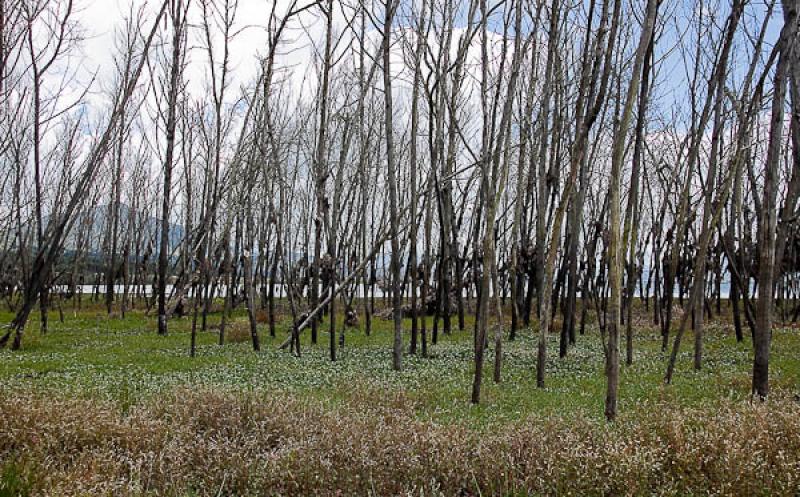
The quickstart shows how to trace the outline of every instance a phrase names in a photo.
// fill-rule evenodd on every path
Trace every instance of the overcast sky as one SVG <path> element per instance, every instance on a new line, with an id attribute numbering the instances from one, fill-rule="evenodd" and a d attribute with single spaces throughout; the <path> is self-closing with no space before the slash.
<path id="1" fill-rule="evenodd" d="M 113 68 L 115 30 L 120 28 L 124 17 L 128 15 L 132 4 L 136 8 L 144 6 L 151 20 L 160 1 L 152 0 L 76 0 L 77 12 L 76 17 L 85 31 L 86 38 L 83 44 L 83 56 L 78 62 L 85 77 L 97 72 L 99 81 L 109 81 Z M 238 87 L 256 78 L 258 67 L 258 55 L 266 51 L 266 34 L 263 27 L 266 23 L 273 0 L 239 0 L 235 28 L 237 34 L 230 49 L 232 77 L 231 91 L 238 92 Z M 297 87 L 301 82 L 310 58 L 307 28 L 314 37 L 322 27 L 318 20 L 319 12 L 308 12 L 290 26 L 284 39 L 296 39 L 296 45 L 290 53 L 284 53 L 279 60 L 280 66 L 295 66 Z M 189 40 L 190 52 L 189 59 L 190 63 L 185 76 L 190 92 L 196 95 L 204 91 L 206 55 L 203 45 L 202 32 L 200 28 L 191 30 Z M 201 20 L 198 5 L 193 5 L 190 15 L 190 22 L 197 26 Z M 221 39 L 215 39 L 214 44 L 220 60 L 222 47 Z M 278 0 L 279 5 L 278 12 L 286 10 L 289 0 Z"/>
<path id="2" fill-rule="evenodd" d="M 130 7 L 149 7 L 150 19 L 161 0 L 75 0 L 78 11 L 77 17 L 86 32 L 86 39 L 83 45 L 84 56 L 78 62 L 85 77 L 98 72 L 98 82 L 110 81 L 112 66 L 114 31 L 120 27 L 123 17 L 130 12 Z M 695 15 L 696 3 L 692 0 L 668 2 L 669 8 L 664 8 L 662 21 L 666 23 L 666 31 L 659 41 L 658 56 L 666 58 L 658 73 L 660 98 L 656 95 L 653 102 L 661 101 L 665 110 L 673 107 L 684 108 L 687 88 L 687 68 L 679 58 L 680 50 L 675 48 L 679 33 L 684 30 L 689 17 Z M 240 86 L 252 81 L 256 77 L 258 69 L 257 55 L 266 50 L 266 36 L 264 29 L 274 0 L 239 0 L 235 29 L 240 31 L 231 47 L 232 77 L 230 97 L 238 96 Z M 298 92 L 304 81 L 313 81 L 313 70 L 310 63 L 312 47 L 308 40 L 314 40 L 321 43 L 323 26 L 319 9 L 314 8 L 293 22 L 283 37 L 283 53 L 278 62 L 279 67 L 292 67 L 293 89 Z M 194 49 L 190 52 L 190 64 L 185 76 L 191 95 L 204 94 L 206 54 L 201 50 L 201 30 L 193 28 L 189 42 Z M 746 16 L 752 25 L 757 25 L 765 13 L 763 0 L 755 0 L 749 4 Z M 779 10 L 774 17 L 767 40 L 768 47 L 777 38 L 780 16 Z M 200 22 L 198 0 L 191 0 L 194 4 L 189 21 L 195 24 Z M 747 62 L 746 58 L 732 61 L 732 70 L 738 73 Z M 727 16 L 728 1 L 720 0 L 718 18 Z M 285 13 L 291 0 L 277 0 L 279 13 Z M 398 53 L 397 63 L 392 62 L 396 69 L 403 63 Z M 341 7 L 335 11 L 341 21 Z M 302 5 L 313 0 L 299 0 Z M 217 51 L 222 45 L 216 41 Z"/>

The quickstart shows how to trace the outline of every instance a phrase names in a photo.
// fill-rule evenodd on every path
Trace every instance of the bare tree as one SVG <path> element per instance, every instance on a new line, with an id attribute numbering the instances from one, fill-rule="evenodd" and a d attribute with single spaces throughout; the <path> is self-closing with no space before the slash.
<path id="1" fill-rule="evenodd" d="M 13 332 L 14 338 L 11 349 L 20 349 L 23 331 L 28 318 L 38 296 L 50 277 L 54 265 L 60 254 L 64 238 L 69 232 L 76 220 L 74 213 L 85 198 L 96 172 L 109 150 L 116 127 L 129 100 L 137 84 L 159 24 L 166 10 L 166 0 L 158 14 L 148 35 L 143 43 L 142 54 L 135 65 L 131 65 L 132 71 L 128 84 L 116 97 L 107 123 L 103 132 L 84 160 L 81 172 L 60 214 L 51 218 L 43 235 L 43 243 L 37 247 L 29 275 L 26 279 L 22 304 L 11 323 L 7 332 L 0 339 L 0 347 L 5 346 Z M 132 51 L 123 56 L 136 57 Z"/>
<path id="2" fill-rule="evenodd" d="M 621 202 L 620 186 L 621 178 L 621 168 L 624 157 L 626 139 L 635 101 L 641 81 L 641 71 L 653 32 L 658 4 L 660 0 L 648 0 L 643 24 L 635 56 L 630 80 L 621 116 L 617 125 L 612 148 L 611 174 L 609 180 L 610 225 L 609 264 L 609 277 L 611 284 L 611 300 L 607 343 L 605 343 L 607 388 L 605 406 L 605 416 L 610 422 L 616 418 L 619 375 L 619 332 L 621 325 L 622 281 L 622 263 L 620 226 L 621 222 L 620 206 Z"/>
<path id="3" fill-rule="evenodd" d="M 172 175 L 174 164 L 177 118 L 178 99 L 181 91 L 185 52 L 184 47 L 187 31 L 187 13 L 191 0 L 169 0 L 169 16 L 171 20 L 172 37 L 171 42 L 171 56 L 168 63 L 169 81 L 166 91 L 165 150 L 163 166 L 163 179 L 162 202 L 160 221 L 158 270 L 158 334 L 167 335 L 167 321 L 166 290 L 168 278 L 170 229 L 170 216 L 172 200 Z"/>
<path id="4" fill-rule="evenodd" d="M 797 56 L 798 45 L 797 36 L 798 2 L 789 0 L 782 0 L 784 23 L 778 43 L 780 54 L 776 66 L 765 170 L 763 197 L 758 223 L 759 268 L 758 273 L 759 296 L 756 307 L 756 324 L 754 338 L 754 353 L 752 394 L 764 400 L 769 392 L 769 361 L 772 327 L 772 315 L 776 262 L 775 258 L 777 219 L 777 209 L 778 167 L 784 122 L 784 110 L 789 72 L 793 70 Z"/>

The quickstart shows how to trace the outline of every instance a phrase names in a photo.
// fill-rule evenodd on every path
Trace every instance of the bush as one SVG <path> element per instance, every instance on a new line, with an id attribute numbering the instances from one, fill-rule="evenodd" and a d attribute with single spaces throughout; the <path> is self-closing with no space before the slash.
<path id="1" fill-rule="evenodd" d="M 249 320 L 245 319 L 235 319 L 228 322 L 225 329 L 225 341 L 228 343 L 246 343 L 251 341 L 251 336 Z"/>

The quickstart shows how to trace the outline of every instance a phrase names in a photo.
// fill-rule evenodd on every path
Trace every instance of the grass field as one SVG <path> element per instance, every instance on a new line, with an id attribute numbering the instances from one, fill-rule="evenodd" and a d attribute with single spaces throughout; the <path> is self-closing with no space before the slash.
<path id="1" fill-rule="evenodd" d="M 188 357 L 190 318 L 172 319 L 168 337 L 155 334 L 155 319 L 135 310 L 122 319 L 108 317 L 97 307 L 75 313 L 68 309 L 63 324 L 53 315 L 49 334 L 40 335 L 35 318 L 29 325 L 21 352 L 0 351 L 0 459 L 3 465 L 0 495 L 35 494 L 219 495 L 320 494 L 498 494 L 561 493 L 632 494 L 735 493 L 752 490 L 767 494 L 795 494 L 800 486 L 800 407 L 796 399 L 800 376 L 800 332 L 781 328 L 774 333 L 771 366 L 772 400 L 762 406 L 749 401 L 752 354 L 749 339 L 737 344 L 730 326 L 720 319 L 706 327 L 704 370 L 691 370 L 691 336 L 685 338 L 673 385 L 663 385 L 666 356 L 660 350 L 660 334 L 650 325 L 637 322 L 634 365 L 621 367 L 620 421 L 610 426 L 602 420 L 605 384 L 602 347 L 596 327 L 590 327 L 565 359 L 558 359 L 557 336 L 550 336 L 546 389 L 535 388 L 536 346 L 533 330 L 524 330 L 516 341 L 504 343 L 503 382 L 494 384 L 488 367 L 480 407 L 467 402 L 472 378 L 472 324 L 430 345 L 430 357 L 405 356 L 403 372 L 391 371 L 391 322 L 375 319 L 370 337 L 357 329 L 348 330 L 336 363 L 328 360 L 328 333 L 322 332 L 315 346 L 304 333 L 300 359 L 276 347 L 286 336 L 287 324 L 281 322 L 275 339 L 261 325 L 262 352 L 252 352 L 244 315 L 236 315 L 228 332 L 231 342 L 218 347 L 216 332 L 200 332 L 197 358 Z M 139 464 L 172 444 L 197 446 L 201 476 L 175 462 L 147 475 Z M 349 460 L 333 443 L 345 444 L 357 437 L 370 458 Z M 143 447 L 130 441 L 138 423 L 159 425 L 137 428 L 163 433 Z M 213 456 L 210 445 L 225 442 L 242 458 L 234 470 L 225 456 Z M 717 450 L 723 467 L 715 469 L 690 455 L 695 450 Z M 201 419 L 204 407 L 217 409 L 207 416 L 210 428 L 227 432 L 181 431 Z M 391 450 L 400 440 L 418 459 L 413 465 Z M 747 472 L 750 483 L 738 480 L 729 468 L 756 463 Z M 718 438 L 735 444 L 739 436 L 741 445 L 715 449 L 703 446 Z M 593 451 L 610 444 L 594 466 L 582 466 Z M 260 417 L 281 424 L 268 429 L 251 423 Z M 658 454 L 646 459 L 627 443 Z M 224 422 L 232 412 L 243 409 L 251 414 Z M 536 446 L 512 449 L 528 437 Z M 10 322 L 12 314 L 0 312 L 0 323 Z M 450 455 L 426 456 L 433 447 Z M 617 480 L 608 476 L 627 465 Z M 91 443 L 77 442 L 92 433 Z M 692 471 L 679 467 L 680 457 Z M 789 437 L 779 445 L 776 436 Z"/>

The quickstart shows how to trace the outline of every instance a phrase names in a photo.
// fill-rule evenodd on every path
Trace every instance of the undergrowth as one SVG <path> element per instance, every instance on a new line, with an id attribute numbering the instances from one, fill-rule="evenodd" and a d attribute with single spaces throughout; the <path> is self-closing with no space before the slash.
<path id="1" fill-rule="evenodd" d="M 245 316 L 235 314 L 231 326 L 233 341 L 219 347 L 215 328 L 199 333 L 198 357 L 188 357 L 190 319 L 172 319 L 168 337 L 156 336 L 152 318 L 137 310 L 120 320 L 91 309 L 68 315 L 64 323 L 51 321 L 51 332 L 40 336 L 35 321 L 28 328 L 22 352 L 0 351 L 0 495 L 282 495 L 286 494 L 409 495 L 644 495 L 648 494 L 793 495 L 800 491 L 800 404 L 796 401 L 800 366 L 800 339 L 795 329 L 775 330 L 771 366 L 772 401 L 762 404 L 749 401 L 752 349 L 749 341 L 737 343 L 725 319 L 707 325 L 703 370 L 691 370 L 691 349 L 681 351 L 673 385 L 662 384 L 666 359 L 657 330 L 643 319 L 636 323 L 634 365 L 621 367 L 620 419 L 611 425 L 601 420 L 604 389 L 602 348 L 596 327 L 590 326 L 564 359 L 557 358 L 557 336 L 549 336 L 546 389 L 535 388 L 536 329 L 522 330 L 517 340 L 504 342 L 502 383 L 494 384 L 487 372 L 481 406 L 467 402 L 472 373 L 472 323 L 429 346 L 430 356 L 406 355 L 402 372 L 391 370 L 391 323 L 376 318 L 371 335 L 349 328 L 336 362 L 328 360 L 328 334 L 322 330 L 317 346 L 304 333 L 301 358 L 279 349 L 289 325 L 281 319 L 276 338 L 270 338 L 266 324 L 259 324 L 263 351 L 256 353 L 240 331 L 247 328 Z"/>

